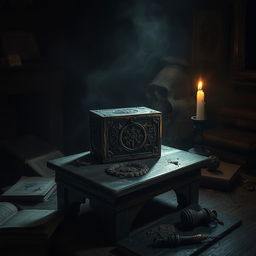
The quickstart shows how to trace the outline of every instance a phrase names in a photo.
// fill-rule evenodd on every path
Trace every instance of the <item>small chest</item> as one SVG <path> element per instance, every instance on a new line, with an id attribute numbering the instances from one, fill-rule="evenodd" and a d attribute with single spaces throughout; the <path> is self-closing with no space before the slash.
<path id="1" fill-rule="evenodd" d="M 153 157 L 160 157 L 161 153 L 162 116 L 161 112 L 144 107 L 139 107 L 135 108 L 124 108 L 114 109 L 92 110 L 90 112 L 90 128 L 91 150 L 93 155 L 102 162 L 111 162 Z"/>

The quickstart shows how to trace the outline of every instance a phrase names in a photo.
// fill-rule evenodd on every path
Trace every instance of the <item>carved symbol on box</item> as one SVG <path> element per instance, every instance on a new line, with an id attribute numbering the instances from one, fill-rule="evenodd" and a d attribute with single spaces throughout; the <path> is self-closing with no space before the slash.
<path id="1" fill-rule="evenodd" d="M 138 110 L 136 109 L 117 109 L 112 111 L 114 112 L 112 113 L 119 114 L 132 114 L 138 112 Z"/>
<path id="2" fill-rule="evenodd" d="M 146 138 L 146 133 L 145 128 L 140 124 L 136 123 L 132 123 L 127 125 L 121 130 L 120 137 L 120 144 L 127 150 L 131 151 L 136 150 L 140 148 L 145 144 Z"/>

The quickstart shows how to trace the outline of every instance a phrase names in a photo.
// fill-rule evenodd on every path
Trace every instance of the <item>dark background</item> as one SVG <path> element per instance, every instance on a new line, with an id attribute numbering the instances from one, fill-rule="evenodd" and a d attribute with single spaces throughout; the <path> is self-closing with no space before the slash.
<path id="1" fill-rule="evenodd" d="M 64 29 L 65 39 L 62 56 L 66 57 L 62 59 L 69 76 L 67 91 L 65 115 L 67 116 L 65 125 L 66 133 L 66 144 L 70 148 L 78 147 L 83 148 L 85 140 L 88 146 L 88 137 L 85 133 L 88 123 L 87 114 L 89 109 L 121 107 L 149 105 L 144 96 L 148 85 L 165 64 L 162 59 L 167 56 L 176 57 L 191 63 L 193 14 L 198 8 L 219 9 L 229 8 L 229 1 L 195 1 L 190 0 L 172 1 L 168 0 L 150 1 L 141 0 L 137 1 L 112 1 L 74 1 L 64 8 L 62 18 L 67 25 Z"/>
<path id="2" fill-rule="evenodd" d="M 64 30 L 66 44 L 63 50 L 65 67 L 69 77 L 66 93 L 66 104 L 65 112 L 67 116 L 66 123 L 66 144 L 72 147 L 84 148 L 84 138 L 88 140 L 88 136 L 84 133 L 88 124 L 87 114 L 89 109 L 136 106 L 147 105 L 145 97 L 145 90 L 147 86 L 164 64 L 162 58 L 166 56 L 174 56 L 186 59 L 190 58 L 192 7 L 192 1 L 115 1 L 97 1 L 91 2 L 77 1 L 71 4 L 68 9 L 64 9 L 63 20 L 69 24 Z"/>
<path id="3" fill-rule="evenodd" d="M 149 105 L 145 96 L 148 85 L 165 64 L 162 57 L 170 56 L 192 63 L 193 39 L 193 17 L 199 10 L 211 10 L 224 13 L 228 30 L 225 34 L 225 42 L 220 41 L 225 53 L 225 59 L 216 62 L 207 68 L 206 64 L 201 64 L 201 69 L 205 77 L 210 76 L 206 92 L 209 107 L 215 112 L 215 107 L 229 101 L 232 97 L 236 100 L 236 95 L 241 95 L 239 90 L 226 88 L 229 70 L 232 40 L 230 36 L 232 23 L 231 18 L 233 1 L 169 0 L 134 0 L 118 1 L 113 0 L 83 1 L 60 0 L 44 1 L 39 0 L 29 1 L 6 1 L 0 2 L 1 20 L 1 34 L 20 31 L 29 33 L 34 36 L 39 55 L 23 61 L 23 68 L 11 68 L 6 65 L 6 52 L 1 49 L 1 73 L 10 84 L 2 83 L 1 101 L 2 117 L 2 139 L 17 137 L 27 134 L 35 134 L 47 141 L 54 144 L 67 153 L 77 152 L 89 149 L 88 116 L 89 109 L 122 107 Z M 54 104 L 56 94 L 61 98 L 61 108 L 49 117 L 49 113 L 55 109 Z M 16 78 L 16 87 L 22 86 L 15 93 L 5 92 L 7 87 L 11 90 L 12 84 L 11 79 Z M 39 90 L 35 93 L 27 89 L 28 80 L 36 86 L 41 83 Z M 60 128 L 55 128 L 54 120 L 58 118 L 61 111 L 62 118 Z M 58 144 L 54 141 L 54 137 L 61 134 Z M 221 75 L 216 73 L 213 67 L 221 69 Z M 57 86 L 59 88 L 54 94 L 50 91 Z M 48 100 L 53 103 L 53 107 L 48 107 Z M 219 41 L 218 37 L 209 41 Z M 209 33 L 215 31 L 211 27 Z"/>

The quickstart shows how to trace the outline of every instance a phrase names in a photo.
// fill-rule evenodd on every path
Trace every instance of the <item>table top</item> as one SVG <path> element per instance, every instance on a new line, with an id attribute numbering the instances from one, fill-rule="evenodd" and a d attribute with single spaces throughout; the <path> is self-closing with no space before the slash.
<path id="1" fill-rule="evenodd" d="M 58 176 L 62 174 L 68 174 L 87 185 L 93 186 L 102 191 L 108 193 L 118 196 L 121 196 L 155 184 L 181 175 L 188 172 L 194 171 L 195 169 L 199 169 L 207 164 L 208 158 L 200 155 L 194 154 L 181 150 L 164 146 L 161 147 L 161 158 L 153 158 L 133 161 L 135 162 L 139 162 L 147 165 L 150 169 L 147 174 L 139 177 L 125 178 L 120 178 L 106 174 L 105 170 L 114 163 L 102 164 L 94 163 L 90 157 L 90 152 L 86 152 L 52 160 L 48 162 L 48 166 L 58 172 Z"/>

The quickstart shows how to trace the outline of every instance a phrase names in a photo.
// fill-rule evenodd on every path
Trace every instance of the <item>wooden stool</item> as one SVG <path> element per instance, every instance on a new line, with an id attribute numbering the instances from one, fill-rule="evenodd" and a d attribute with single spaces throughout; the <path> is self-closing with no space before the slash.
<path id="1" fill-rule="evenodd" d="M 89 152 L 77 154 L 49 161 L 48 166 L 56 171 L 57 194 L 58 202 L 58 209 L 63 211 L 67 214 L 79 214 L 80 205 L 86 198 L 90 198 L 90 204 L 103 219 L 103 226 L 108 233 L 109 240 L 116 241 L 125 236 L 129 233 L 131 226 L 137 214 L 147 200 L 170 190 L 175 190 L 177 197 L 178 207 L 183 208 L 192 204 L 198 204 L 199 190 L 200 168 L 207 166 L 208 158 L 200 155 L 193 154 L 180 150 L 164 146 L 162 146 L 161 158 L 156 158 L 139 160 L 139 162 L 147 165 L 150 169 L 149 173 L 141 177 L 125 178 L 120 178 L 108 175 L 104 170 L 112 164 L 101 164 L 93 163 Z"/>

